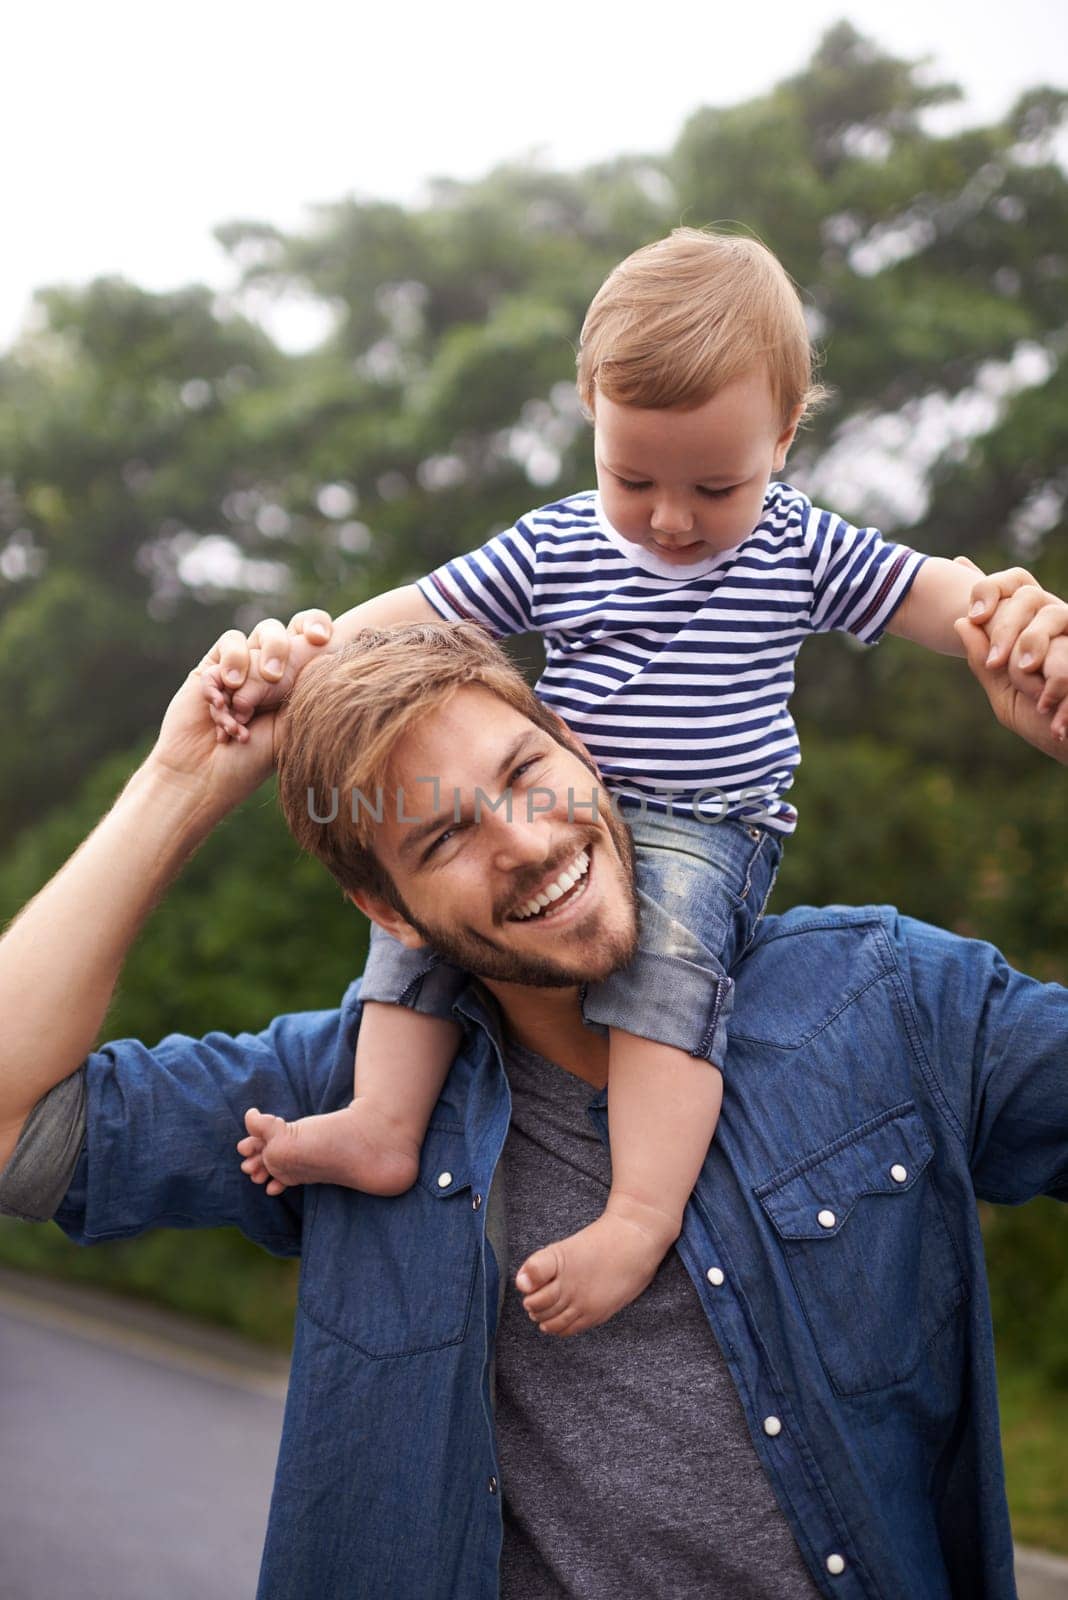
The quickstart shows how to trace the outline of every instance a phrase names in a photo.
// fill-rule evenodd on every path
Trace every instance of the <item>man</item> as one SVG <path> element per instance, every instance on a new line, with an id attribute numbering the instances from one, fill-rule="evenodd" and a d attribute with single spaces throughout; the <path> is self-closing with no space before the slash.
<path id="1" fill-rule="evenodd" d="M 296 1117 L 337 1107 L 346 1095 L 359 1006 L 355 986 L 336 1012 L 277 1018 L 261 1035 L 91 1047 L 126 952 L 149 910 L 196 845 L 270 771 L 275 719 L 257 719 L 245 744 L 216 744 L 195 674 L 172 701 L 155 749 L 103 822 L 0 942 L 0 1200 L 16 1214 L 50 1216 L 82 1242 L 166 1226 L 235 1224 L 267 1248 L 304 1258 L 293 1370 L 260 1588 L 263 1600 L 481 1600 L 504 1595 L 1001 1597 L 1014 1593 L 976 1195 L 1008 1201 L 1068 1190 L 1068 992 L 1015 975 L 993 951 L 880 910 L 796 911 L 770 921 L 737 973 L 732 1072 L 719 1131 L 673 1252 L 644 1296 L 611 1323 L 573 1341 L 540 1339 L 506 1281 L 546 1217 L 578 1225 L 604 1201 L 605 1048 L 579 1021 L 576 979 L 625 956 L 633 914 L 625 838 L 590 803 L 594 780 L 580 753 L 503 679 L 496 650 L 464 633 L 414 629 L 322 664 L 292 707 L 284 757 L 303 788 L 343 785 L 356 757 L 335 726 L 333 750 L 302 743 L 305 723 L 333 681 L 348 688 L 408 654 L 398 713 L 441 655 L 471 657 L 432 716 L 412 718 L 388 752 L 388 803 L 352 894 L 382 923 L 435 943 L 485 975 L 461 1002 L 467 1037 L 429 1125 L 417 1185 L 396 1199 L 325 1186 L 269 1197 L 238 1170 L 231 1142 L 249 1105 Z M 580 841 L 592 856 L 585 901 L 548 951 L 508 911 Z M 1000 718 L 1061 760 L 1066 754 L 1005 671 L 987 672 L 983 633 L 962 622 L 962 636 Z M 527 756 L 547 762 L 546 803 L 522 804 Z M 458 826 L 467 836 L 429 867 L 423 852 Z M 348 873 L 362 842 L 353 828 L 335 868 Z M 512 786 L 513 812 L 485 803 Z"/>

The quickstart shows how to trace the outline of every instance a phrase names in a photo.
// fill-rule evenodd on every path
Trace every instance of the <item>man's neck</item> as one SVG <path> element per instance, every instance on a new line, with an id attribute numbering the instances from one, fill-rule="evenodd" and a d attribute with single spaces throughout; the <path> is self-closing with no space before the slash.
<path id="1" fill-rule="evenodd" d="M 603 1088 L 608 1080 L 608 1038 L 586 1027 L 582 1021 L 579 988 L 548 989 L 483 980 L 485 986 L 497 1000 L 507 1032 L 518 1044 L 552 1062 L 597 1088 Z"/>

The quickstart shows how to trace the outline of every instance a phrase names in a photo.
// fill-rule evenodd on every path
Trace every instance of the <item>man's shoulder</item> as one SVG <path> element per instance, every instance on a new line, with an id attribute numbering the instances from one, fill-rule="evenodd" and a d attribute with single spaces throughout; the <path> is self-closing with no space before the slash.
<path id="1" fill-rule="evenodd" d="M 901 926 L 898 912 L 891 906 L 854 907 L 833 905 L 822 907 L 800 906 L 763 920 L 751 949 L 733 971 L 736 993 L 732 1035 L 756 1039 L 799 1038 L 818 1030 L 831 1016 L 899 969 Z"/>

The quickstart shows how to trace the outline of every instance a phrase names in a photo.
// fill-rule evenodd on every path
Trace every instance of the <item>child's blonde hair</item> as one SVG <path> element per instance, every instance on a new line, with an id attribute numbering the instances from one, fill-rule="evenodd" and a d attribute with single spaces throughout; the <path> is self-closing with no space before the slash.
<path id="1" fill-rule="evenodd" d="M 827 391 L 813 380 L 813 355 L 798 290 L 774 254 L 755 238 L 678 227 L 667 237 L 634 251 L 612 271 L 592 301 L 582 329 L 578 359 L 578 389 L 583 404 L 592 416 L 598 392 L 616 403 L 648 409 L 701 406 L 726 385 L 763 359 L 784 427 L 800 405 L 803 416 L 826 398 Z"/>

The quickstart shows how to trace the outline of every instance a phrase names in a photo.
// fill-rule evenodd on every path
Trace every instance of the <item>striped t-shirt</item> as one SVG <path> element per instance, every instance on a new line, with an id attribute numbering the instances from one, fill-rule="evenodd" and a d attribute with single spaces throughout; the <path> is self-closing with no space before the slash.
<path id="1" fill-rule="evenodd" d="M 613 792 L 655 811 L 752 818 L 788 834 L 797 816 L 785 798 L 801 758 L 796 729 L 788 708 L 797 653 L 807 634 L 843 629 L 867 644 L 879 639 L 926 557 L 884 539 L 874 528 L 857 529 L 784 483 L 771 483 L 759 524 L 740 545 L 682 569 L 623 539 L 608 522 L 596 492 L 583 492 L 533 511 L 480 548 L 437 569 L 418 583 L 424 598 L 447 620 L 475 619 L 498 637 L 534 631 L 545 635 L 547 663 L 536 690 L 584 741 Z"/>

